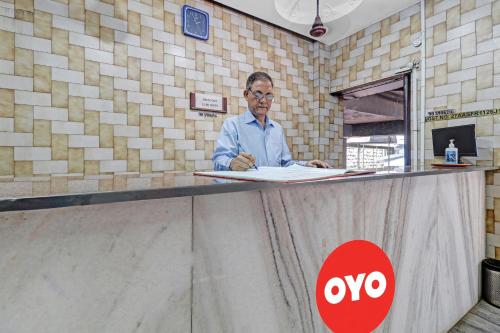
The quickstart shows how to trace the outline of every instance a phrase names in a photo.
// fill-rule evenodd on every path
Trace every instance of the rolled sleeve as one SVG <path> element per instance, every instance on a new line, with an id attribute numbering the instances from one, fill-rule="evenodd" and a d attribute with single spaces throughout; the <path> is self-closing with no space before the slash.
<path id="1" fill-rule="evenodd" d="M 221 131 L 217 140 L 216 148 L 213 155 L 213 164 L 214 170 L 219 171 L 225 171 L 230 170 L 230 164 L 233 159 L 238 155 L 237 133 L 235 128 L 231 121 L 227 120 L 223 123 Z"/>

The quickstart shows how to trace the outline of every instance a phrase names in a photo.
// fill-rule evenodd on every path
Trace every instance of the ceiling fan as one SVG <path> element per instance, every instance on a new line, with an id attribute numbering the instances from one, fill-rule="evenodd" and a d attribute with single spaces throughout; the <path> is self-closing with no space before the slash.
<path id="1" fill-rule="evenodd" d="M 317 14 L 313 24 L 312 27 L 309 32 L 311 36 L 315 37 L 319 37 L 323 36 L 326 32 L 327 30 L 325 26 L 323 24 L 319 15 L 319 0 L 317 0 Z"/>

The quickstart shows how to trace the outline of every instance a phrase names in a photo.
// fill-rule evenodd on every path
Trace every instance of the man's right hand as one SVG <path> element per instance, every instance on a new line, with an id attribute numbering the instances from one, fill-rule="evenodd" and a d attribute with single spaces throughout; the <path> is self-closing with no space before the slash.
<path id="1" fill-rule="evenodd" d="M 245 171 L 255 165 L 256 158 L 250 154 L 245 152 L 241 152 L 238 156 L 233 159 L 230 164 L 230 169 L 233 171 Z"/>

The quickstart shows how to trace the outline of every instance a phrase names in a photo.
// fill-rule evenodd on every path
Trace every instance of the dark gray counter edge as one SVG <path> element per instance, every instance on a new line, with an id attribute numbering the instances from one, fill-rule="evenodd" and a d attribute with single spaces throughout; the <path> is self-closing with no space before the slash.
<path id="1" fill-rule="evenodd" d="M 455 173 L 494 170 L 498 168 L 494 167 L 475 167 L 464 169 L 435 169 L 426 171 L 408 172 L 404 173 L 369 175 L 339 178 L 315 182 L 310 182 L 290 184 L 263 182 L 246 182 L 224 183 L 205 185 L 164 188 L 132 190 L 122 191 L 114 191 L 98 193 L 75 193 L 60 195 L 36 197 L 6 198 L 0 198 L 0 212 L 33 210 L 77 206 L 145 200 L 180 197 L 205 195 L 276 188 L 283 188 L 307 186 L 313 185 L 318 186 L 330 184 L 400 178 Z"/>

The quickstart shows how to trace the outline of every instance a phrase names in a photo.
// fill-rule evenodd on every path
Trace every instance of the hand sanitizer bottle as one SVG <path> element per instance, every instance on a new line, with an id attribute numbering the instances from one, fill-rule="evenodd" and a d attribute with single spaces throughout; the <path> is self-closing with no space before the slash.
<path id="1" fill-rule="evenodd" d="M 450 139 L 450 143 L 448 147 L 448 148 L 445 149 L 445 163 L 448 164 L 458 164 L 458 149 L 455 147 L 454 142 L 455 141 L 454 139 Z"/>

